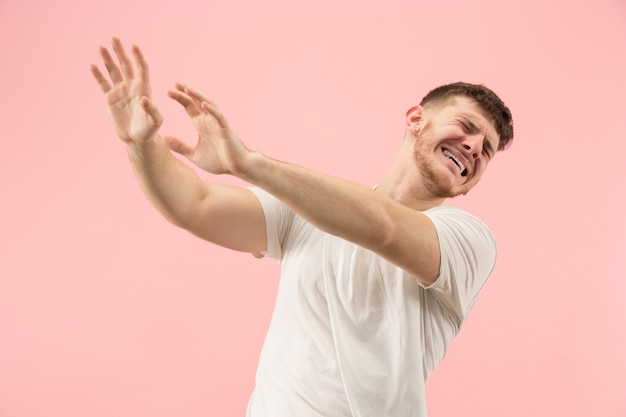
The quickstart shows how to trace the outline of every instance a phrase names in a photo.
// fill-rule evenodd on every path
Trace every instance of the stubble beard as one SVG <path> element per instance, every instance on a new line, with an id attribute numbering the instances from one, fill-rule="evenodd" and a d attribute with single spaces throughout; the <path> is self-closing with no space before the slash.
<path id="1" fill-rule="evenodd" d="M 434 141 L 432 134 L 431 124 L 427 124 L 423 130 L 417 136 L 413 152 L 415 161 L 420 172 L 424 187 L 436 198 L 452 198 L 469 191 L 464 189 L 454 190 L 448 185 L 443 183 L 432 160 L 433 156 L 427 157 L 433 150 L 427 149 Z"/>

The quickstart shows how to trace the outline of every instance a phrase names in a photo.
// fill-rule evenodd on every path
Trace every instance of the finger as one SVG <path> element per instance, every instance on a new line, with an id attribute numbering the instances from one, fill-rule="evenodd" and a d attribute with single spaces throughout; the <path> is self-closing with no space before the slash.
<path id="1" fill-rule="evenodd" d="M 103 75 L 99 69 L 96 65 L 91 65 L 90 69 L 93 76 L 103 92 L 106 93 L 111 89 L 111 85 L 108 81 Z"/>
<path id="2" fill-rule="evenodd" d="M 114 84 L 123 81 L 123 77 L 117 65 L 108 51 L 105 47 L 100 47 L 100 54 L 106 67 L 109 74 Z"/>
<path id="3" fill-rule="evenodd" d="M 169 149 L 186 157 L 189 158 L 193 152 L 194 148 L 177 138 L 170 136 L 165 136 L 164 138 L 165 142 Z"/>
<path id="4" fill-rule="evenodd" d="M 120 40 L 114 37 L 112 40 L 112 46 L 114 51 L 116 55 L 121 68 L 122 73 L 126 79 L 133 78 L 133 69 L 132 64 Z"/>
<path id="5" fill-rule="evenodd" d="M 226 119 L 216 106 L 212 104 L 205 101 L 205 102 L 202 103 L 202 109 L 207 112 L 211 114 L 215 119 L 220 127 L 225 129 L 229 128 L 228 123 Z"/>
<path id="6" fill-rule="evenodd" d="M 185 93 L 181 91 L 177 90 L 168 91 L 168 96 L 178 102 L 183 106 L 190 117 L 195 117 L 201 115 L 202 111 L 199 103 Z"/>
<path id="7" fill-rule="evenodd" d="M 149 71 L 147 62 L 142 52 L 137 45 L 132 45 L 132 52 L 135 58 L 139 72 L 138 76 L 140 80 L 146 83 L 149 83 Z"/>
<path id="8" fill-rule="evenodd" d="M 199 90 L 187 85 L 184 85 L 184 91 L 191 97 L 201 102 L 206 102 L 214 106 L 216 106 L 216 104 Z"/>
<path id="9" fill-rule="evenodd" d="M 148 97 L 144 96 L 141 99 L 141 103 L 150 124 L 156 128 L 160 127 L 163 121 L 163 117 L 158 109 L 152 102 Z"/>
<path id="10" fill-rule="evenodd" d="M 184 92 L 185 91 L 186 85 L 177 82 L 176 84 L 175 82 L 175 85 L 176 89 L 182 92 Z"/>
<path id="11" fill-rule="evenodd" d="M 184 94 L 192 100 L 200 107 L 200 106 L 202 102 L 202 98 L 194 97 L 191 95 L 191 91 L 189 90 L 189 86 L 186 85 L 181 83 L 176 83 L 175 86 L 177 91 L 178 91 Z"/>

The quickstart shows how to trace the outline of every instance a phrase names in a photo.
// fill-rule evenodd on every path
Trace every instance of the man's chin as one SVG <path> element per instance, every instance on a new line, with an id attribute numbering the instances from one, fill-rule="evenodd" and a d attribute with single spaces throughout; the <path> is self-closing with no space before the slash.
<path id="1" fill-rule="evenodd" d="M 434 197 L 447 199 L 448 198 L 453 198 L 457 196 L 465 193 L 465 191 L 457 188 L 443 186 L 442 184 L 432 183 L 425 184 L 428 190 Z"/>

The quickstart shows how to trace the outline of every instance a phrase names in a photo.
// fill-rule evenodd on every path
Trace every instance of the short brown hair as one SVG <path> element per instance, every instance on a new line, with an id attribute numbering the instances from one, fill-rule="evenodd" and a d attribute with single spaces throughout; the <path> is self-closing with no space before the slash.
<path id="1" fill-rule="evenodd" d="M 462 82 L 457 82 L 438 87 L 429 92 L 422 100 L 420 105 L 424 107 L 443 104 L 456 96 L 465 96 L 477 102 L 484 110 L 490 114 L 496 130 L 500 138 L 499 142 L 498 151 L 503 150 L 509 147 L 513 138 L 513 125 L 511 112 L 501 99 L 490 89 L 480 84 L 473 84 Z"/>

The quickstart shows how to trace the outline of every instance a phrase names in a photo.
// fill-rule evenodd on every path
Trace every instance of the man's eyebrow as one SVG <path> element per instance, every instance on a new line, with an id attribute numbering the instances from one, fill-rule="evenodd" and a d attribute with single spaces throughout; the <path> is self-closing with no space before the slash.
<path id="1" fill-rule="evenodd" d="M 467 124 L 468 125 L 467 127 L 471 134 L 472 133 L 483 133 L 483 130 L 468 116 L 464 114 L 459 114 L 458 116 L 464 120 Z"/>

